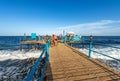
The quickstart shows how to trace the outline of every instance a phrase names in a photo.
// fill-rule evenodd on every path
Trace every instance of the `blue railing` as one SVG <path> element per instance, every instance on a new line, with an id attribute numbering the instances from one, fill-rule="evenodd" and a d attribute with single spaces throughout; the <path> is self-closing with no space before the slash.
<path id="1" fill-rule="evenodd" d="M 113 48 L 120 49 L 119 47 L 116 47 L 109 45 L 97 43 L 92 44 L 92 42 L 90 42 L 89 46 L 89 50 L 88 48 L 89 52 L 88 57 L 91 58 L 92 51 L 93 52 L 94 52 L 98 54 L 102 55 L 115 60 L 118 61 L 120 61 L 120 59 L 118 59 L 108 55 L 108 54 L 103 53 L 93 50 L 93 45 L 97 45 L 106 46 Z"/>
<path id="2" fill-rule="evenodd" d="M 44 62 L 43 68 L 42 68 L 42 65 L 40 65 L 40 69 L 42 69 L 42 72 L 41 71 L 40 80 L 39 81 L 42 81 L 44 76 L 44 70 L 45 70 L 46 64 L 49 61 L 49 45 L 50 44 L 48 40 L 48 43 L 47 42 L 41 54 L 40 54 L 40 56 L 35 63 L 27 76 L 26 81 L 30 81 L 32 78 L 38 66 L 40 63 L 43 57 L 44 56 L 45 62 Z M 45 56 L 44 55 L 45 55 Z"/>
<path id="3" fill-rule="evenodd" d="M 110 46 L 112 45 L 98 43 L 94 43 L 92 42 L 92 38 L 91 38 L 89 43 L 89 47 L 85 48 L 90 51 L 88 53 L 88 58 L 91 58 L 92 56 L 92 52 L 94 52 L 94 53 L 102 55 L 115 60 L 118 61 L 120 61 L 120 59 L 115 58 L 111 56 L 110 56 L 107 54 L 97 51 L 93 50 L 93 47 L 94 45 L 105 46 L 117 49 L 120 49 L 120 47 Z M 85 43 L 83 43 L 82 47 L 84 48 Z M 73 46 L 71 42 L 70 45 L 71 46 Z M 84 39 L 81 41 L 84 42 Z M 87 42 L 86 45 L 88 45 Z M 73 44 L 74 44 L 74 43 L 73 42 Z"/>

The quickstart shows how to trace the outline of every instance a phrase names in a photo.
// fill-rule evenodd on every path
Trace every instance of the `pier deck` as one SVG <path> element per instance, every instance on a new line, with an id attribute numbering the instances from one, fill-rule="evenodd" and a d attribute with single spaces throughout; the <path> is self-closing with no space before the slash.
<path id="1" fill-rule="evenodd" d="M 34 45 L 34 48 L 35 50 L 36 48 L 35 44 L 36 45 L 37 44 L 46 44 L 46 43 L 40 40 L 36 41 L 36 40 L 31 41 L 27 40 L 29 41 L 24 41 L 20 42 L 20 51 L 22 51 L 22 45 Z M 29 46 L 28 47 L 29 49 Z"/>
<path id="2" fill-rule="evenodd" d="M 21 44 L 46 44 L 46 43 L 39 40 L 39 41 L 34 40 L 32 41 L 23 41 L 19 43 Z"/>
<path id="3" fill-rule="evenodd" d="M 114 70 L 110 67 L 99 61 L 92 58 L 89 59 L 85 54 L 79 52 L 73 48 L 70 48 L 70 47 L 63 44 L 59 44 L 58 46 L 52 47 L 50 48 L 49 52 L 49 56 L 50 58 L 49 63 L 47 63 L 46 73 L 47 81 L 120 81 L 120 72 L 118 72 Z"/>

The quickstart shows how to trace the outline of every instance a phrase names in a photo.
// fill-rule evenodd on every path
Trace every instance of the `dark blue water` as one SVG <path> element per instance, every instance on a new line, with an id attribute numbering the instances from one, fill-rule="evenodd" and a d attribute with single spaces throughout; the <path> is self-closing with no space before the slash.
<path id="1" fill-rule="evenodd" d="M 93 36 L 93 43 L 95 44 L 96 43 L 109 44 L 120 44 L 120 36 Z M 89 37 L 87 36 L 82 37 L 84 38 L 84 42 L 87 43 L 89 43 Z"/>
<path id="2" fill-rule="evenodd" d="M 23 36 L 0 36 L 0 50 L 6 50 L 10 49 L 15 50 L 19 49 L 19 43 L 22 38 L 23 40 Z"/>
<path id="3" fill-rule="evenodd" d="M 19 45 L 19 44 L 21 40 L 22 39 L 25 37 L 21 36 L 0 36 L 0 50 L 18 50 L 20 46 Z M 93 43 L 97 43 L 108 44 L 120 44 L 120 36 L 93 36 Z M 89 36 L 83 36 L 84 40 L 84 43 L 88 45 L 89 43 Z"/>
<path id="4" fill-rule="evenodd" d="M 113 46 L 117 45 L 115 44 L 120 45 L 120 36 L 93 36 L 93 40 L 92 41 L 93 47 L 98 47 L 102 46 L 102 48 L 104 47 L 107 48 L 105 47 L 111 46 Z M 83 36 L 84 44 L 84 48 L 89 48 L 89 44 L 90 40 L 89 41 L 90 37 L 88 36 Z M 72 44 L 72 46 L 78 48 L 82 48 L 82 43 L 78 43 L 76 44 Z M 106 46 L 104 46 L 105 44 Z M 107 45 L 108 45 L 109 46 L 107 46 Z"/>

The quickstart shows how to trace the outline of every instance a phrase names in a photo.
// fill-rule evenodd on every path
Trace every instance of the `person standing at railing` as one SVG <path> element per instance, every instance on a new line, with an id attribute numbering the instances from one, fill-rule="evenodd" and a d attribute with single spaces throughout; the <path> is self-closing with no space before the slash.
<path id="1" fill-rule="evenodd" d="M 92 34 L 91 36 L 90 34 L 90 42 L 92 42 L 93 38 Z"/>

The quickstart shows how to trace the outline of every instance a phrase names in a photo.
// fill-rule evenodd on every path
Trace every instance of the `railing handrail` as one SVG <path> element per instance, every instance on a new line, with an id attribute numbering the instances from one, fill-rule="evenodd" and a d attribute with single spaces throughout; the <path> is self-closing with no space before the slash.
<path id="1" fill-rule="evenodd" d="M 46 59 L 45 64 L 43 67 L 42 72 L 40 77 L 40 81 L 44 80 L 43 79 L 45 69 L 47 60 L 48 60 L 48 55 L 47 57 L 48 53 L 46 50 L 46 54 L 45 61 Z"/>
<path id="2" fill-rule="evenodd" d="M 26 79 L 26 81 L 30 81 L 32 78 L 32 77 L 36 70 L 39 64 L 40 60 L 41 60 L 43 55 L 45 51 L 45 50 L 44 48 L 40 56 L 37 60 L 33 66 Z"/>
<path id="3" fill-rule="evenodd" d="M 50 42 L 49 42 L 47 43 L 46 44 L 41 54 L 33 66 L 28 75 L 26 79 L 26 81 L 30 81 L 32 78 L 32 77 L 36 70 L 42 58 L 42 57 L 44 54 L 45 52 L 45 61 L 44 65 L 42 69 L 42 73 L 40 77 L 40 81 L 42 81 L 44 75 L 44 71 L 46 66 L 46 63 L 49 59 L 48 60 L 49 56 L 48 54 L 50 53 L 48 51 Z M 41 68 L 41 65 L 40 66 Z"/>
<path id="4" fill-rule="evenodd" d="M 103 55 L 107 57 L 111 58 L 115 60 L 120 61 L 120 60 L 108 55 L 103 53 L 97 52 L 99 51 L 92 50 L 91 51 L 101 55 Z"/>
<path id="5" fill-rule="evenodd" d="M 119 61 L 120 61 L 120 60 L 111 56 L 107 55 L 103 53 L 101 53 L 92 49 L 92 42 L 90 42 L 89 49 L 89 53 L 88 57 L 91 58 L 91 52 L 96 52 L 94 53 L 100 54 L 113 59 Z M 111 47 L 113 47 L 112 45 Z M 100 43 L 100 45 L 101 45 L 101 44 Z M 108 44 L 108 46 L 109 46 L 109 45 Z M 115 47 L 114 46 L 114 48 L 115 48 Z"/>

